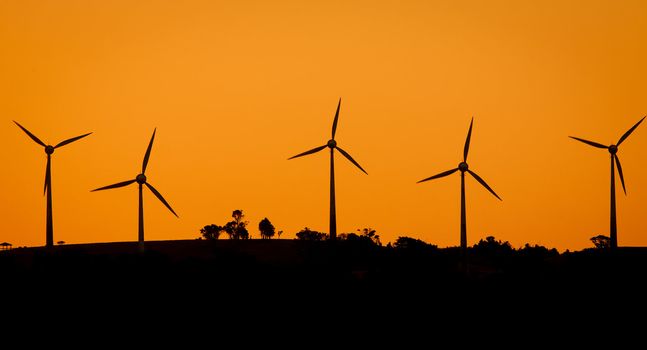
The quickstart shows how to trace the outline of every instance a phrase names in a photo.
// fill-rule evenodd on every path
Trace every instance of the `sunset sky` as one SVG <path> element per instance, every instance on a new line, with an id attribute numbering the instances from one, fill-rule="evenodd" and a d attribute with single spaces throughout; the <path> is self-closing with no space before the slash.
<path id="1" fill-rule="evenodd" d="M 324 1 L 2 0 L 0 4 L 0 156 L 2 166 L 0 240 L 19 246 L 37 246 L 45 244 L 45 152 L 12 123 L 16 120 L 48 144 L 88 132 L 93 135 L 57 150 L 53 155 L 54 241 L 73 243 L 137 240 L 137 186 L 95 193 L 91 189 L 134 178 L 139 172 L 146 147 L 155 126 L 158 131 L 147 171 L 148 179 L 167 199 L 181 218 L 177 219 L 149 192 L 145 193 L 146 240 L 196 239 L 202 226 L 228 222 L 234 208 L 245 211 L 253 238 L 258 238 L 258 222 L 267 216 L 286 239 L 304 227 L 328 232 L 329 166 L 328 152 L 288 161 L 289 157 L 327 142 L 338 98 L 343 98 L 336 141 L 366 169 L 368 176 L 337 154 L 336 167 L 338 232 L 352 232 L 365 227 L 375 228 L 385 243 L 405 234 L 443 247 L 459 245 L 460 175 L 420 184 L 416 181 L 458 166 L 471 116 L 475 116 L 469 164 L 504 199 L 501 203 L 471 178 L 467 179 L 468 244 L 490 235 L 519 247 L 528 243 L 573 250 L 592 246 L 589 237 L 609 233 L 609 153 L 568 139 L 569 134 L 606 144 L 615 143 L 622 134 L 647 113 L 647 3 L 643 1 L 551 1 L 406 1 Z M 647 246 L 647 124 L 640 126 L 619 150 L 629 196 L 623 196 L 618 179 L 618 241 L 620 246 Z"/>

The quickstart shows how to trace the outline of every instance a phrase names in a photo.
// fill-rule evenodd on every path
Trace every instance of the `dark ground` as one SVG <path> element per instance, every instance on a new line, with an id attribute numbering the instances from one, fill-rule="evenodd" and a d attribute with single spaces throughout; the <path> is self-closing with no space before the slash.
<path id="1" fill-rule="evenodd" d="M 629 322 L 622 317 L 630 314 L 637 315 L 640 321 L 636 325 L 646 325 L 644 315 L 647 293 L 647 250 L 639 248 L 622 248 L 615 252 L 592 250 L 562 254 L 544 249 L 525 250 L 471 249 L 468 274 L 460 268 L 459 252 L 456 248 L 436 249 L 432 247 L 386 248 L 360 242 L 314 242 L 290 240 L 269 240 L 221 241 L 189 240 L 147 242 L 145 253 L 139 253 L 135 242 L 56 246 L 50 250 L 43 248 L 23 248 L 0 252 L 2 297 L 5 302 L 4 313 L 38 319 L 42 316 L 71 315 L 78 321 L 116 318 L 118 324 L 140 321 L 169 322 L 193 322 L 202 318 L 213 321 L 234 320 L 243 327 L 255 327 L 283 317 L 285 325 L 320 327 L 325 319 L 336 319 L 336 327 L 351 324 L 377 327 L 387 324 L 394 326 L 414 322 L 420 327 L 438 322 L 448 327 L 467 324 L 498 327 L 499 322 L 515 327 L 531 324 L 526 331 L 538 331 L 537 324 L 557 330 L 584 322 L 588 325 Z M 205 327 L 205 323 L 197 322 L 196 327 Z"/>

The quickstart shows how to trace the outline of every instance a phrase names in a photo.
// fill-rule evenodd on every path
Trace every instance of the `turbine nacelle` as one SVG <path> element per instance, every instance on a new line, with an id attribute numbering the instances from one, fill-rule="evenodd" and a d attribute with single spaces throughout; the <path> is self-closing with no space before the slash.
<path id="1" fill-rule="evenodd" d="M 55 149 L 53 146 L 49 145 L 45 146 L 45 153 L 49 155 L 53 154 Z"/>
<path id="2" fill-rule="evenodd" d="M 352 163 L 359 169 L 366 174 L 368 173 L 344 150 L 337 146 L 337 143 L 334 138 L 335 136 L 337 125 L 340 107 L 341 99 L 338 104 L 337 109 L 333 123 L 332 134 L 332 139 L 328 140 L 326 144 L 322 145 L 305 152 L 296 155 L 288 158 L 288 160 L 301 157 L 319 152 L 323 150 L 328 147 L 331 151 L 336 150 L 342 155 L 346 158 Z"/>
<path id="3" fill-rule="evenodd" d="M 608 148 L 609 153 L 614 154 L 616 154 L 618 150 L 618 146 L 616 145 L 610 145 Z"/>
<path id="4" fill-rule="evenodd" d="M 138 174 L 136 177 L 136 182 L 141 185 L 141 184 L 145 184 L 147 180 L 147 177 L 143 174 Z"/>
<path id="5" fill-rule="evenodd" d="M 453 174 L 458 171 L 461 171 L 461 175 L 463 178 L 466 171 L 493 195 L 498 199 L 501 200 L 501 199 L 484 180 L 473 171 L 468 169 L 469 167 L 466 161 L 468 155 L 470 143 L 473 124 L 473 117 L 468 131 L 468 133 L 464 148 L 464 160 L 458 164 L 458 167 L 435 175 L 424 179 L 417 182 L 419 183 L 445 177 Z"/>

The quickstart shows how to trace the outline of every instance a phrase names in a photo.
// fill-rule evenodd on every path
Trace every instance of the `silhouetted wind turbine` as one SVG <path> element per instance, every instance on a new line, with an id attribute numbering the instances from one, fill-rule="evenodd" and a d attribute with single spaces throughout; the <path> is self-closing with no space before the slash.
<path id="1" fill-rule="evenodd" d="M 419 183 L 448 176 L 460 170 L 461 172 L 461 234 L 460 238 L 461 250 L 463 257 L 466 257 L 467 242 L 466 223 L 466 211 L 465 188 L 465 172 L 467 172 L 479 182 L 483 186 L 498 199 L 502 200 L 485 181 L 473 171 L 469 169 L 467 162 L 468 153 L 469 149 L 473 123 L 473 117 L 472 119 L 464 147 L 464 154 L 463 161 L 459 163 L 458 167 L 441 173 L 422 180 L 417 182 Z"/>
<path id="2" fill-rule="evenodd" d="M 337 146 L 335 139 L 341 101 L 340 97 L 332 126 L 332 138 L 324 145 L 288 158 L 288 160 L 319 152 L 320 151 L 327 147 L 330 148 L 330 220 L 329 227 L 331 240 L 335 240 L 337 231 L 336 228 L 336 218 L 335 195 L 334 168 L 334 150 L 336 149 L 346 158 L 363 172 L 368 175 L 366 171 L 345 151 Z"/>
<path id="3" fill-rule="evenodd" d="M 21 129 L 34 141 L 38 144 L 44 147 L 45 153 L 47 154 L 46 177 L 45 175 L 44 193 L 47 197 L 46 231 L 46 247 L 53 247 L 53 221 L 52 202 L 51 179 L 51 154 L 53 154 L 54 150 L 58 148 L 78 140 L 91 134 L 89 133 L 62 141 L 55 146 L 47 145 L 21 125 L 15 121 L 13 122 Z"/>
<path id="4" fill-rule="evenodd" d="M 45 180 L 44 189 L 44 193 L 47 197 L 46 231 L 46 247 L 53 247 L 53 223 L 52 202 L 51 179 L 51 156 L 57 148 L 61 147 L 78 140 L 91 134 L 89 133 L 68 139 L 59 143 L 55 146 L 47 145 L 16 121 L 13 122 L 21 129 L 34 141 L 38 144 L 44 147 L 45 152 L 47 155 L 47 160 Z"/>
<path id="5" fill-rule="evenodd" d="M 140 249 L 143 249 L 144 243 L 144 224 L 143 201 L 143 185 L 146 185 L 153 194 L 177 217 L 178 216 L 161 194 L 153 186 L 147 182 L 147 178 L 145 174 L 155 136 L 156 130 L 155 129 L 145 154 L 142 166 L 142 173 L 137 175 L 135 179 L 121 182 L 92 190 L 92 192 L 122 187 L 129 185 L 135 182 L 137 182 L 139 186 L 139 205 L 138 240 Z"/>
<path id="6" fill-rule="evenodd" d="M 606 146 L 596 142 L 590 141 L 576 137 L 570 136 L 569 137 L 576 140 L 597 148 L 607 149 L 610 154 L 611 164 L 611 169 L 610 212 L 610 240 L 611 248 L 613 249 L 617 248 L 617 231 L 615 189 L 615 165 L 617 165 L 619 174 L 625 195 L 626 195 L 626 190 L 623 175 L 621 164 L 617 155 L 618 149 L 622 142 L 641 124 L 645 117 L 644 117 L 639 121 L 624 134 L 622 136 L 616 144 Z"/>

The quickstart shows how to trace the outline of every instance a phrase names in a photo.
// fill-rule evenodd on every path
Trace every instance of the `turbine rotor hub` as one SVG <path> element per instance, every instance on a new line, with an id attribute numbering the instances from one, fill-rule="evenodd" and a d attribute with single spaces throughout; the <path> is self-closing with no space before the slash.
<path id="1" fill-rule="evenodd" d="M 612 154 L 616 154 L 618 150 L 618 149 L 617 145 L 611 145 L 608 147 L 608 151 Z"/>
<path id="2" fill-rule="evenodd" d="M 331 148 L 331 149 L 336 147 L 337 146 L 337 142 L 333 139 L 332 139 L 327 142 L 327 147 Z"/>
<path id="3" fill-rule="evenodd" d="M 49 145 L 48 144 L 45 148 L 45 153 L 49 155 L 52 155 L 50 154 L 54 153 L 55 148 L 53 146 Z"/>
<path id="4" fill-rule="evenodd" d="M 468 170 L 469 168 L 468 164 L 465 162 L 461 162 L 460 164 L 459 162 L 458 169 L 462 172 L 464 172 Z"/>
<path id="5" fill-rule="evenodd" d="M 147 178 L 146 177 L 144 174 L 140 174 L 136 176 L 136 182 L 141 185 L 142 184 L 146 183 Z"/>

